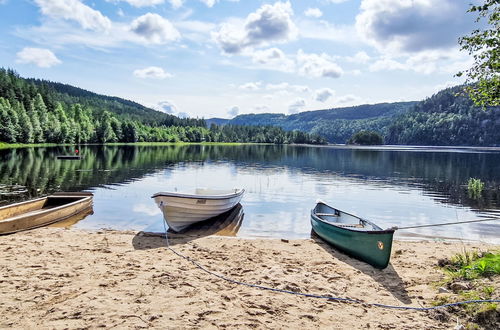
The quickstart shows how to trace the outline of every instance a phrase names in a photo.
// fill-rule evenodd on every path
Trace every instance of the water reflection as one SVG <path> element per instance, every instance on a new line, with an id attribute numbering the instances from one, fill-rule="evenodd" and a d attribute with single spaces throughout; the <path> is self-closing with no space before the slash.
<path id="1" fill-rule="evenodd" d="M 190 241 L 198 238 L 212 235 L 221 236 L 232 237 L 236 236 L 240 227 L 241 227 L 244 215 L 243 209 L 241 204 L 237 204 L 234 208 L 220 215 L 202 222 L 196 223 L 192 225 L 180 232 L 167 231 L 168 244 L 171 245 L 184 244 Z M 139 232 L 133 239 L 132 243 L 135 249 L 140 250 L 154 248 L 161 246 L 165 246 L 166 243 L 158 240 L 157 237 L 165 238 L 165 233 L 147 232 Z"/>
<path id="2" fill-rule="evenodd" d="M 76 161 L 58 160 L 56 155 L 72 153 L 73 147 L 31 148 L 0 150 L 0 204 L 36 197 L 58 191 L 92 190 L 94 194 L 94 214 L 79 222 L 75 227 L 93 229 L 104 228 L 162 231 L 161 213 L 150 198 L 154 192 L 199 187 L 227 188 L 242 187 L 247 190 L 242 201 L 245 211 L 245 217 L 237 236 L 254 237 L 308 237 L 310 231 L 309 212 L 318 197 L 339 208 L 371 219 L 381 226 L 443 222 L 476 218 L 481 215 L 499 214 L 500 205 L 500 152 L 444 152 L 419 148 L 408 150 L 369 149 L 365 150 L 322 147 L 245 145 L 239 146 L 195 145 L 184 146 L 172 145 L 167 146 L 83 146 L 79 148 L 83 159 Z M 499 225 L 490 223 L 478 223 L 451 228 L 447 227 L 415 230 L 416 234 L 471 239 L 498 240 Z M 479 178 L 487 184 L 482 199 L 474 200 L 468 197 L 466 186 L 469 177 Z"/>

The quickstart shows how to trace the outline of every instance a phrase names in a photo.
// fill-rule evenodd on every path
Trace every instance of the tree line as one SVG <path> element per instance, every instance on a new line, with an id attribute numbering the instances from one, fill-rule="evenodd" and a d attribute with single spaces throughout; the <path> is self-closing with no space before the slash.
<path id="1" fill-rule="evenodd" d="M 266 126 L 212 125 L 208 129 L 203 119 L 183 119 L 155 111 L 126 100 L 94 94 L 68 85 L 60 85 L 64 93 L 57 90 L 54 83 L 23 79 L 11 70 L 0 69 L 0 142 L 15 143 L 71 143 L 150 142 L 246 142 L 283 144 L 288 143 L 303 143 L 322 144 L 327 142 L 317 134 L 309 134 L 297 131 L 286 131 L 278 127 Z M 83 101 L 83 105 L 77 101 Z"/>

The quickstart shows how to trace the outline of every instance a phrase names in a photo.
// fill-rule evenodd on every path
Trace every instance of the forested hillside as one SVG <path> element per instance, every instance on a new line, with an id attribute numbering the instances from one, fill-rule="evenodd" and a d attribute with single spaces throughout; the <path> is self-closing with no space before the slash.
<path id="1" fill-rule="evenodd" d="M 336 143 L 344 143 L 356 133 L 361 130 L 372 130 L 384 133 L 391 122 L 393 117 L 406 112 L 418 102 L 398 102 L 396 103 L 385 103 L 323 110 L 309 111 L 291 115 L 277 114 L 251 114 L 239 115 L 228 122 L 228 124 L 247 125 L 273 125 L 281 127 L 287 130 L 299 130 L 324 136 L 329 142 Z"/>
<path id="2" fill-rule="evenodd" d="M 253 126 L 249 127 L 232 125 L 219 126 L 214 124 L 207 128 L 204 119 L 182 119 L 147 108 L 134 102 L 114 97 L 100 95 L 71 86 L 47 81 L 22 78 L 12 70 L 0 69 L 0 142 L 15 143 L 78 143 L 138 142 L 175 142 L 179 141 L 190 142 L 241 142 L 280 143 L 326 143 L 320 136 L 294 131 L 285 132 L 282 128 L 269 126 Z"/>
<path id="3" fill-rule="evenodd" d="M 227 122 L 227 124 L 260 125 L 265 124 L 278 126 L 288 130 L 298 129 L 313 134 L 319 134 L 325 137 L 330 143 L 344 143 L 357 133 L 361 131 L 372 131 L 380 133 L 383 137 L 385 144 L 438 145 L 500 146 L 500 107 L 478 108 L 464 91 L 464 86 L 458 86 L 453 88 L 446 89 L 421 102 L 408 102 L 388 103 L 324 110 L 304 112 L 288 116 L 283 114 L 250 114 L 240 115 Z"/>
<path id="4" fill-rule="evenodd" d="M 385 143 L 390 144 L 435 145 L 467 145 L 490 146 L 500 146 L 500 107 L 481 108 L 474 105 L 470 97 L 463 92 L 463 85 L 452 88 L 446 89 L 419 103 L 410 111 L 396 118 L 390 125 L 385 136 Z"/>

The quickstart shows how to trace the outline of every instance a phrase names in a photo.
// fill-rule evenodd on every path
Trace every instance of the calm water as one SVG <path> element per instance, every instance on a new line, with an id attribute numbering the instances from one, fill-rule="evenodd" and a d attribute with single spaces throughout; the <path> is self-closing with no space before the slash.
<path id="1" fill-rule="evenodd" d="M 55 155 L 70 153 L 72 148 L 35 148 L 0 150 L 0 203 L 4 204 L 47 194 L 56 191 L 90 191 L 94 193 L 94 213 L 75 224 L 74 228 L 94 229 L 105 228 L 163 232 L 162 215 L 150 196 L 157 191 L 185 190 L 197 187 L 227 188 L 242 187 L 246 190 L 242 203 L 244 216 L 236 235 L 242 237 L 308 238 L 311 232 L 309 213 L 318 198 L 343 210 L 371 219 L 381 227 L 400 226 L 469 220 L 492 215 L 500 216 L 500 152 L 493 150 L 465 149 L 451 149 L 441 150 L 421 148 L 377 149 L 356 149 L 331 147 L 277 146 L 210 146 L 192 145 L 187 146 L 84 146 L 80 148 L 83 159 L 79 161 L 57 160 Z M 398 238 L 417 237 L 436 237 L 486 241 L 500 244 L 500 222 L 484 222 L 472 224 L 397 231 Z M 469 199 L 466 185 L 470 177 L 479 178 L 487 184 L 480 200 Z"/>

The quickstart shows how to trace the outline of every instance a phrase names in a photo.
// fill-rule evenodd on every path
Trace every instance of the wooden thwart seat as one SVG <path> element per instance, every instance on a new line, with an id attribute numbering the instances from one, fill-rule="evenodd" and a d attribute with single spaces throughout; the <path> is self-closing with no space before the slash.
<path id="1" fill-rule="evenodd" d="M 340 227 L 355 228 L 364 228 L 364 226 L 363 225 L 358 223 L 359 224 L 347 224 L 335 223 L 333 224 Z"/>
<path id="2" fill-rule="evenodd" d="M 338 216 L 336 217 L 341 216 L 334 213 L 316 213 L 317 216 Z"/>

